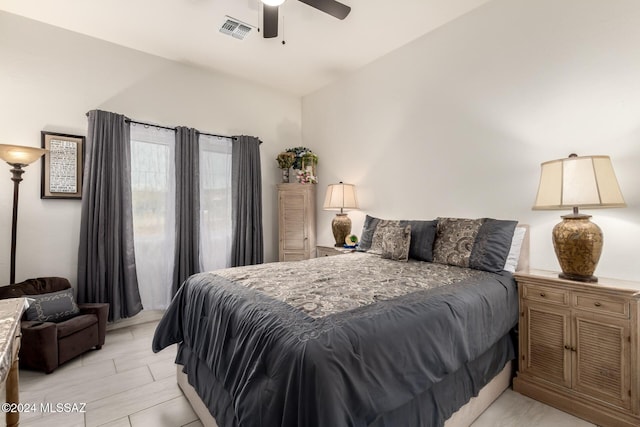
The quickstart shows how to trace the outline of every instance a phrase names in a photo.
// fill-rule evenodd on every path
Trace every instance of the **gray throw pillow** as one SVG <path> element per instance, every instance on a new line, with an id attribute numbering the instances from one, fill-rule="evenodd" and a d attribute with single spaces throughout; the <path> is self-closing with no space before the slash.
<path id="1" fill-rule="evenodd" d="M 433 262 L 467 268 L 470 266 L 469 262 L 476 237 L 485 219 L 438 218 L 437 231 L 434 244 L 433 257 Z"/>
<path id="2" fill-rule="evenodd" d="M 382 258 L 391 259 L 397 261 L 402 261 L 407 262 L 409 257 L 410 244 L 411 238 L 411 225 L 405 225 L 387 224 L 384 226 L 379 225 L 378 229 L 381 229 L 382 241 L 382 247 L 381 254 Z"/>
<path id="3" fill-rule="evenodd" d="M 48 322 L 59 322 L 67 319 L 73 317 L 78 314 L 80 310 L 74 300 L 73 294 L 73 290 L 70 288 L 61 291 L 36 295 L 26 295 L 24 296 L 32 300 L 29 307 L 26 311 L 26 320 Z"/>
<path id="4" fill-rule="evenodd" d="M 358 250 L 363 251 L 368 251 L 371 247 L 374 233 L 380 220 L 380 219 L 367 215 L 363 226 L 362 234 L 361 234 L 359 243 Z"/>
<path id="5" fill-rule="evenodd" d="M 437 221 L 412 220 L 407 222 L 411 227 L 411 239 L 409 257 L 412 259 L 429 262 L 433 262 L 433 248 L 437 227 Z M 403 226 L 406 222 L 402 222 Z"/>
<path id="6" fill-rule="evenodd" d="M 470 257 L 469 264 L 471 268 L 492 272 L 499 272 L 503 271 L 511 246 L 517 221 L 501 220 L 486 218 L 479 230 L 474 243 Z"/>

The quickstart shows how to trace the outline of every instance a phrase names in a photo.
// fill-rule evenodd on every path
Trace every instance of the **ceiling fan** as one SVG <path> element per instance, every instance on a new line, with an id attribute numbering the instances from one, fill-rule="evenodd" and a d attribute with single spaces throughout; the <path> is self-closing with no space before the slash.
<path id="1" fill-rule="evenodd" d="M 263 38 L 273 38 L 278 36 L 278 7 L 286 0 L 261 0 L 263 4 Z M 334 0 L 297 0 L 341 20 L 345 18 L 351 12 L 351 7 Z"/>

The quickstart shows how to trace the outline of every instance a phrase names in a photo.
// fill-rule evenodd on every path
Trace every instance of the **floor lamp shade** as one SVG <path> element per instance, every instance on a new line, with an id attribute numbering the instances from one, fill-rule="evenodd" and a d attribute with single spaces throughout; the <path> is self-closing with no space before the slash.
<path id="1" fill-rule="evenodd" d="M 10 284 L 15 283 L 15 266 L 16 248 L 17 226 L 17 212 L 18 204 L 19 184 L 22 180 L 23 168 L 24 167 L 34 162 L 47 152 L 47 150 L 33 147 L 0 144 L 0 159 L 5 161 L 12 167 L 11 171 L 12 175 L 11 179 L 14 183 L 13 209 L 12 216 L 12 222 L 10 274 Z"/>
<path id="2" fill-rule="evenodd" d="M 0 159 L 13 166 L 19 165 L 22 166 L 26 166 L 32 163 L 41 157 L 46 151 L 45 149 L 14 145 L 8 145 L 0 144 Z"/>
<path id="3" fill-rule="evenodd" d="M 606 156 L 587 156 L 579 157 L 573 154 L 566 158 L 542 163 L 539 187 L 533 210 L 573 209 L 572 214 L 562 216 L 563 220 L 553 228 L 553 241 L 555 252 L 562 270 L 560 277 L 572 280 L 596 282 L 597 278 L 593 275 L 602 251 L 603 237 L 601 229 L 588 219 L 592 216 L 579 213 L 579 208 L 626 207 L 610 158 Z"/>
<path id="4" fill-rule="evenodd" d="M 323 210 L 339 210 L 332 222 L 332 231 L 336 242 L 335 247 L 342 247 L 345 243 L 345 239 L 351 232 L 351 222 L 344 210 L 359 209 L 356 194 L 355 185 L 350 184 L 341 183 L 328 185 L 323 206 Z"/>

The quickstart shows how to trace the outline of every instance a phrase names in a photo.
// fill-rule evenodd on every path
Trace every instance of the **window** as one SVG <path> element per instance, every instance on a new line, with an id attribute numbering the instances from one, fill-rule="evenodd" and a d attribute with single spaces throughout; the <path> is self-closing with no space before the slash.
<path id="1" fill-rule="evenodd" d="M 131 164 L 134 243 L 139 290 L 144 309 L 166 309 L 170 301 L 174 267 L 176 227 L 175 218 L 175 130 L 131 123 Z M 232 229 L 231 163 L 232 138 L 199 135 L 200 156 L 199 160 L 200 192 L 200 270 L 207 271 L 230 266 Z"/>
<path id="2" fill-rule="evenodd" d="M 200 135 L 199 141 L 200 151 L 200 259 L 201 271 L 209 271 L 230 266 L 231 256 L 232 221 L 231 168 L 232 138 L 223 138 L 204 135 Z"/>
<path id="3" fill-rule="evenodd" d="M 151 126 L 131 124 L 131 171 L 135 258 L 139 290 L 143 306 L 147 309 L 166 309 L 171 299 L 171 286 L 173 278 L 173 272 L 175 245 L 175 131 Z"/>

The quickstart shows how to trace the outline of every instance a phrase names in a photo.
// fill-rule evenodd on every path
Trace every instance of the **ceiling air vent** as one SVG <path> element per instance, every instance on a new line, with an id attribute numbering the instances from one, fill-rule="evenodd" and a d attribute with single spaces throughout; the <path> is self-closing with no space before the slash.
<path id="1" fill-rule="evenodd" d="M 225 15 L 225 21 L 222 25 L 219 31 L 224 34 L 230 35 L 235 38 L 241 40 L 245 38 L 250 32 L 254 27 L 241 21 L 231 17 Z"/>

